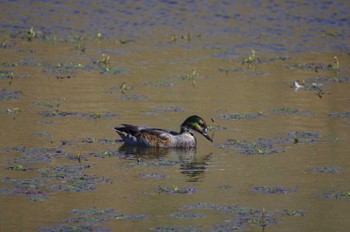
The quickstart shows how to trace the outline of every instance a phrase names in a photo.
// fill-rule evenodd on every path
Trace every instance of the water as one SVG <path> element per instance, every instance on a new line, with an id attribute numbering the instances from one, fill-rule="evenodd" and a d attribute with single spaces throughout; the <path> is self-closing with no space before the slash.
<path id="1" fill-rule="evenodd" d="M 75 229 L 99 231 L 234 231 L 347 231 L 350 225 L 346 219 L 349 212 L 349 83 L 349 38 L 348 2 L 277 2 L 273 1 L 225 2 L 130 1 L 126 2 L 103 1 L 96 4 L 81 2 L 70 3 L 64 1 L 27 3 L 8 1 L 1 6 L 1 96 L 0 104 L 1 144 L 0 168 L 1 231 L 71 231 Z M 210 125 L 210 135 L 214 137 L 214 144 L 197 134 L 198 146 L 195 150 L 171 149 L 147 149 L 124 146 L 112 127 L 125 123 L 177 130 L 185 118 L 193 114 L 201 115 Z M 304 87 L 297 90 L 292 86 L 298 80 Z"/>

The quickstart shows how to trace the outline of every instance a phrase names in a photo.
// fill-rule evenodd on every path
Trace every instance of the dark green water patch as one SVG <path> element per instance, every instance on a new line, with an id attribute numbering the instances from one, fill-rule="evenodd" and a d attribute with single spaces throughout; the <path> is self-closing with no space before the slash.
<path id="1" fill-rule="evenodd" d="M 59 117 L 74 116 L 81 117 L 89 119 L 108 119 L 120 117 L 117 115 L 109 112 L 101 113 L 92 113 L 74 112 L 70 112 L 58 110 L 49 110 L 47 111 L 41 111 L 40 114 L 41 116 L 46 117 Z"/>
<path id="2" fill-rule="evenodd" d="M 312 172 L 319 173 L 325 173 L 332 174 L 339 173 L 343 170 L 341 168 L 337 167 L 318 167 L 311 169 L 314 171 Z"/>
<path id="3" fill-rule="evenodd" d="M 297 192 L 297 189 L 293 188 L 286 188 L 278 186 L 254 186 L 251 191 L 256 192 L 258 192 L 268 194 L 285 194 L 293 192 Z"/>
<path id="4" fill-rule="evenodd" d="M 23 94 L 22 91 L 14 91 L 3 89 L 1 90 L 0 91 L 0 100 L 5 100 L 18 99 Z"/>

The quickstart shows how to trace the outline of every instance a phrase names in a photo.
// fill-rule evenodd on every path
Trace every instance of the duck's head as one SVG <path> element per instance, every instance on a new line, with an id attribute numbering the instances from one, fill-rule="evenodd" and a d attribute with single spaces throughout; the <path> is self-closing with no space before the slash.
<path id="1" fill-rule="evenodd" d="M 212 142 L 213 142 L 212 137 L 211 139 L 207 133 L 207 125 L 204 119 L 196 115 L 193 115 L 189 117 L 181 124 L 181 132 L 192 130 L 199 132 L 201 134 L 207 139 Z"/>

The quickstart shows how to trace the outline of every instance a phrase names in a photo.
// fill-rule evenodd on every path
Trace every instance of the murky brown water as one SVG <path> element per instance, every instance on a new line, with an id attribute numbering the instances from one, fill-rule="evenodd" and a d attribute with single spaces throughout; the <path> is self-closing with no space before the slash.
<path id="1" fill-rule="evenodd" d="M 285 3 L 253 1 L 249 3 L 194 2 L 180 3 L 172 1 L 142 3 L 134 1 L 126 3 L 103 1 L 99 4 L 54 2 L 23 3 L 10 1 L 2 4 L 0 75 L 0 126 L 0 164 L 0 231 L 9 231 L 272 231 L 347 231 L 350 199 L 349 141 L 350 95 L 349 88 L 350 74 L 348 2 L 326 3 Z M 197 150 L 161 149 L 148 149 L 123 146 L 112 127 L 125 123 L 177 130 L 184 119 L 191 114 L 201 115 L 210 125 L 214 143 L 209 142 L 199 135 Z M 292 87 L 297 80 L 305 86 L 297 90 Z"/>

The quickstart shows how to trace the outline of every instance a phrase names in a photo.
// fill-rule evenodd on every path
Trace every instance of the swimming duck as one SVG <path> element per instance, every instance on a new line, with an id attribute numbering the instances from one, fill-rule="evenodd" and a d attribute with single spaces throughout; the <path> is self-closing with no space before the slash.
<path id="1" fill-rule="evenodd" d="M 196 131 L 203 135 L 207 139 L 213 143 L 212 137 L 211 139 L 207 133 L 207 124 L 200 116 L 194 115 L 187 118 L 181 125 L 179 133 L 177 132 L 167 130 L 137 126 L 127 124 L 123 124 L 122 123 L 123 127 L 114 127 L 115 130 L 120 136 L 126 144 L 135 145 L 145 146 L 150 147 L 196 147 L 197 142 L 195 137 L 191 131 Z"/>

